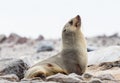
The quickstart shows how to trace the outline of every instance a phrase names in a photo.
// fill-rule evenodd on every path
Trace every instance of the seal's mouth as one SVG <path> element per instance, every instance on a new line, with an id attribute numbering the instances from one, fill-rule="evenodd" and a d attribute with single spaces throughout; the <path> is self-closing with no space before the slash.
<path id="1" fill-rule="evenodd" d="M 80 21 L 80 16 L 78 14 L 75 18 L 79 21 Z"/>
<path id="2" fill-rule="evenodd" d="M 81 25 L 81 20 L 79 15 L 78 14 L 75 18 L 76 23 L 75 21 L 75 27 L 79 28 Z"/>

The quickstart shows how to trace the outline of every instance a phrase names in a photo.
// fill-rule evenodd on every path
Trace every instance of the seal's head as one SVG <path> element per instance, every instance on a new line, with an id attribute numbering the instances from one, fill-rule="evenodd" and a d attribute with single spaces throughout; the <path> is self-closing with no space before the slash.
<path id="1" fill-rule="evenodd" d="M 79 15 L 77 15 L 77 16 L 73 18 L 68 22 L 66 23 L 63 29 L 63 33 L 65 33 L 75 31 L 79 29 L 80 29 L 81 23 L 81 19 Z"/>
<path id="2" fill-rule="evenodd" d="M 63 48 L 68 48 L 66 49 L 71 48 L 73 48 L 73 45 L 78 44 L 76 43 L 80 38 L 79 37 L 81 33 L 80 26 L 81 28 L 81 19 L 79 15 L 77 15 L 77 16 L 68 21 L 65 25 L 62 32 L 62 38 L 63 44 Z"/>

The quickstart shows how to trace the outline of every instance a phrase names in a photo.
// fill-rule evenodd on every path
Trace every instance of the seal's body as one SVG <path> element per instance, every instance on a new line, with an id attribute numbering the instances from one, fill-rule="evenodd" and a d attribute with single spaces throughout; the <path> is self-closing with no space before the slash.
<path id="1" fill-rule="evenodd" d="M 85 72 L 87 64 L 87 50 L 85 38 L 82 33 L 80 29 L 81 25 L 81 19 L 79 15 L 77 15 L 77 16 L 69 21 L 64 27 L 62 33 L 62 43 L 63 47 L 61 52 L 56 55 L 49 58 L 38 63 L 33 66 L 26 72 L 25 77 L 26 78 L 40 77 L 44 77 L 58 73 L 68 74 L 71 73 L 75 73 L 81 75 Z"/>

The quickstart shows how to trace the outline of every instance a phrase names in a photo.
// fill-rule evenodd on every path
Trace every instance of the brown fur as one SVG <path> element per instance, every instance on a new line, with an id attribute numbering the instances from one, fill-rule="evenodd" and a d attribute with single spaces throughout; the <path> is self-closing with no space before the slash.
<path id="1" fill-rule="evenodd" d="M 61 52 L 58 54 L 47 59 L 40 62 L 36 64 L 27 71 L 25 75 L 25 78 L 42 77 L 56 74 L 57 73 L 65 73 L 63 74 L 75 73 L 81 75 L 85 72 L 87 64 L 87 53 L 86 42 L 84 37 L 80 29 L 81 25 L 81 19 L 79 15 L 77 15 L 77 16 L 70 20 L 64 27 L 62 33 L 62 43 L 63 47 Z"/>

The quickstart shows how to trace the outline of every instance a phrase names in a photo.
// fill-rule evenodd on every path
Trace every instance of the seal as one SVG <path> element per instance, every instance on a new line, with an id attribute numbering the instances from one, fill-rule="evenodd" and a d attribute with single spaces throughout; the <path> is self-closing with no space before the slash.
<path id="1" fill-rule="evenodd" d="M 34 65 L 29 69 L 28 70 L 25 74 L 25 78 L 31 78 L 38 77 L 45 78 L 47 76 L 53 75 L 59 73 L 68 74 L 73 73 L 77 73 L 75 74 L 81 75 L 85 72 L 87 64 L 87 50 L 85 38 L 83 34 L 82 35 L 81 26 L 81 19 L 79 15 L 77 15 L 77 16 L 73 18 L 65 24 L 65 25 L 62 31 L 62 48 L 61 52 L 49 58 L 37 63 L 37 64 Z"/>

